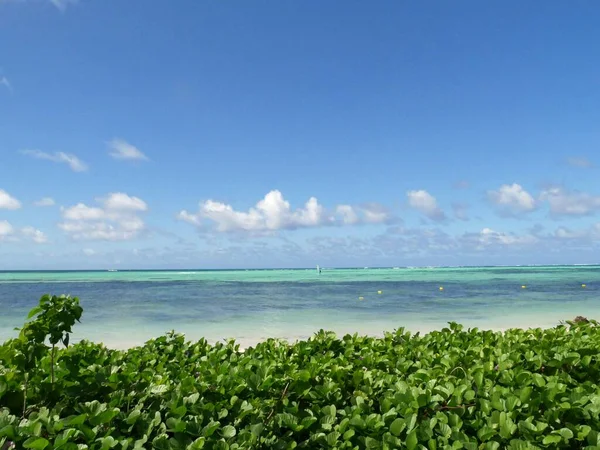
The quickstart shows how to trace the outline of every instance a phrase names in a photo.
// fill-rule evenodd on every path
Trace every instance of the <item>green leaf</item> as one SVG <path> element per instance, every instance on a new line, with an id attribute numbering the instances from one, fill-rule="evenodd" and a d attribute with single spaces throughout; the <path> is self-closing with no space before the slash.
<path id="1" fill-rule="evenodd" d="M 258 438 L 261 434 L 264 428 L 264 425 L 261 423 L 257 424 L 255 424 L 250 426 L 250 430 L 252 434 L 253 435 Z"/>
<path id="2" fill-rule="evenodd" d="M 499 420 L 500 430 L 500 434 L 504 439 L 508 439 L 517 431 L 517 427 L 507 413 L 503 411 L 504 412 L 500 412 Z"/>
<path id="3" fill-rule="evenodd" d="M 394 420 L 390 426 L 390 431 L 393 435 L 398 436 L 400 436 L 402 432 L 405 428 L 406 424 L 404 420 L 399 418 Z"/>
<path id="4" fill-rule="evenodd" d="M 310 372 L 307 370 L 302 370 L 297 373 L 297 376 L 300 381 L 305 381 L 305 382 L 310 380 L 311 376 Z"/>
<path id="5" fill-rule="evenodd" d="M 108 436 L 103 438 L 98 439 L 98 440 L 101 444 L 101 450 L 107 450 L 116 446 L 119 443 L 112 436 Z"/>
<path id="6" fill-rule="evenodd" d="M 336 416 L 337 411 L 335 405 L 328 405 L 330 406 L 325 406 L 322 411 L 323 411 L 323 414 L 327 416 L 332 416 L 332 417 Z"/>
<path id="7" fill-rule="evenodd" d="M 126 423 L 131 425 L 131 424 L 135 423 L 138 418 L 140 417 L 141 413 L 141 411 L 136 409 L 129 414 L 126 420 Z"/>
<path id="8" fill-rule="evenodd" d="M 445 423 L 439 423 L 438 425 L 438 429 L 440 434 L 447 439 L 451 436 L 452 432 L 452 430 L 450 426 Z"/>
<path id="9" fill-rule="evenodd" d="M 343 439 L 346 441 L 350 440 L 355 434 L 355 431 L 352 429 L 350 429 L 343 433 Z"/>
<path id="10" fill-rule="evenodd" d="M 570 429 L 566 428 L 561 428 L 559 431 L 560 434 L 562 438 L 566 441 L 567 441 L 574 437 L 574 435 L 572 431 Z"/>
<path id="11" fill-rule="evenodd" d="M 44 309 L 40 306 L 35 306 L 37 307 L 32 308 L 29 313 L 27 317 L 27 319 L 31 319 L 34 316 L 42 312 L 43 310 Z"/>
<path id="12" fill-rule="evenodd" d="M 228 425 L 224 427 L 223 426 L 222 433 L 223 438 L 228 439 L 233 438 L 236 434 L 236 429 L 234 426 Z"/>
<path id="13" fill-rule="evenodd" d="M 558 443 L 562 441 L 562 437 L 560 435 L 556 435 L 553 434 L 545 436 L 542 442 L 545 445 Z"/>
<path id="14" fill-rule="evenodd" d="M 365 448 L 371 450 L 380 449 L 381 447 L 380 442 L 375 439 L 370 437 L 366 437 L 365 440 Z"/>
<path id="15" fill-rule="evenodd" d="M 534 384 L 539 387 L 542 387 L 546 385 L 546 382 L 544 378 L 541 374 L 536 373 L 532 375 L 532 376 Z"/>
<path id="16" fill-rule="evenodd" d="M 105 411 L 94 417 L 90 418 L 90 423 L 93 425 L 105 424 L 110 422 L 113 418 L 119 414 L 119 410 L 120 409 L 116 408 L 114 409 Z"/>
<path id="17" fill-rule="evenodd" d="M 46 448 L 49 444 L 49 441 L 41 437 L 31 437 L 23 443 L 23 447 L 26 448 L 38 450 L 42 450 Z"/>
<path id="18" fill-rule="evenodd" d="M 151 387 L 150 392 L 152 394 L 157 395 L 161 395 L 167 392 L 169 388 L 165 385 L 155 385 Z"/>
<path id="19" fill-rule="evenodd" d="M 327 445 L 334 448 L 340 436 L 340 433 L 336 431 L 332 431 L 334 432 L 329 433 L 326 438 Z"/>
<path id="20" fill-rule="evenodd" d="M 218 422 L 212 421 L 204 427 L 202 431 L 203 436 L 207 438 L 213 435 L 214 432 L 220 427 L 220 423 Z"/>
<path id="21" fill-rule="evenodd" d="M 199 437 L 201 438 L 198 438 L 185 448 L 188 450 L 200 450 L 204 448 L 205 442 L 205 438 L 203 437 Z"/>
<path id="22" fill-rule="evenodd" d="M 490 439 L 495 435 L 496 435 L 496 431 L 492 428 L 487 426 L 484 426 L 477 431 L 477 435 L 480 440 L 484 442 Z"/>
<path id="23" fill-rule="evenodd" d="M 417 448 L 418 442 L 417 434 L 416 430 L 413 430 L 413 431 L 409 433 L 406 439 L 406 445 L 409 450 L 413 450 L 413 449 Z"/>
<path id="24" fill-rule="evenodd" d="M 407 430 L 407 432 L 409 432 L 415 427 L 417 420 L 417 416 L 416 414 L 412 414 L 406 418 Z"/>
<path id="25" fill-rule="evenodd" d="M 72 428 L 64 430 L 59 436 L 58 435 L 54 442 L 54 449 L 57 449 L 61 447 L 67 443 L 70 439 L 80 434 L 81 433 L 77 430 Z"/>
<path id="26" fill-rule="evenodd" d="M 185 404 L 194 405 L 198 400 L 200 396 L 200 394 L 198 393 L 194 393 L 183 399 Z"/>
<path id="27" fill-rule="evenodd" d="M 590 426 L 586 425 L 579 425 L 578 427 L 577 438 L 578 440 L 582 440 L 586 438 L 590 432 L 592 430 Z"/>
<path id="28" fill-rule="evenodd" d="M 500 444 L 499 443 L 494 441 L 489 441 L 491 442 L 487 442 L 483 448 L 483 450 L 496 450 L 500 448 Z"/>

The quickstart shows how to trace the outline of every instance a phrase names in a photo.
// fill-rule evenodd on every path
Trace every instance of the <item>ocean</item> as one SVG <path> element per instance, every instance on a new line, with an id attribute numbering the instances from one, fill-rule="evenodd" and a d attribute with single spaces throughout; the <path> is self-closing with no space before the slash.
<path id="1" fill-rule="evenodd" d="M 44 293 L 78 295 L 84 309 L 82 323 L 75 326 L 72 341 L 86 339 L 103 342 L 110 347 L 125 348 L 137 345 L 172 330 L 183 333 L 192 341 L 203 337 L 212 342 L 234 337 L 243 348 L 270 337 L 290 340 L 305 339 L 322 328 L 339 334 L 354 333 L 377 335 L 403 327 L 410 331 L 423 333 L 442 328 L 452 321 L 471 327 L 499 330 L 515 327 L 550 327 L 579 315 L 600 319 L 600 266 L 538 266 L 533 267 L 396 268 L 392 269 L 323 269 L 320 276 L 315 269 L 207 271 L 203 270 L 155 271 L 117 271 L 0 272 L 0 342 L 17 334 L 14 328 L 22 325 L 28 312 Z"/>

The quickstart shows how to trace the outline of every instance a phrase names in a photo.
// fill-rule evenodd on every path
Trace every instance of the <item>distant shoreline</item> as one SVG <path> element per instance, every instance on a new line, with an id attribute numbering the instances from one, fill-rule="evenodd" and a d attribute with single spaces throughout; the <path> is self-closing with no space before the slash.
<path id="1" fill-rule="evenodd" d="M 172 269 L 150 268 L 104 269 L 97 268 L 93 269 L 1 269 L 0 273 L 94 273 L 145 272 L 229 272 L 252 271 L 316 271 L 315 267 L 283 267 L 277 268 L 273 267 L 261 268 L 188 268 Z M 517 268 L 539 268 L 600 267 L 600 263 L 578 263 L 576 264 L 532 264 L 510 265 L 447 265 L 433 266 L 429 265 L 421 266 L 399 266 L 349 267 L 331 267 L 321 266 L 322 271 L 333 270 L 409 270 L 456 269 Z"/>

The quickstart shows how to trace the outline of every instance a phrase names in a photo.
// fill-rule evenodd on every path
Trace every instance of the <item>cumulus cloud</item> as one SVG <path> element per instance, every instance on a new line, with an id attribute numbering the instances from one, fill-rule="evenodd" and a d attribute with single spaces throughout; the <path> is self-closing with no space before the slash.
<path id="1" fill-rule="evenodd" d="M 71 207 L 62 209 L 63 222 L 59 223 L 58 227 L 75 240 L 95 240 L 118 241 L 134 239 L 140 235 L 145 229 L 145 224 L 139 214 L 148 210 L 146 202 L 137 197 L 130 196 L 124 193 L 116 192 L 96 199 L 100 206 L 89 206 L 83 203 L 79 203 Z"/>
<path id="2" fill-rule="evenodd" d="M 43 207 L 55 206 L 55 202 L 53 198 L 48 197 L 44 197 L 39 200 L 35 202 L 34 201 L 34 206 Z"/>
<path id="3" fill-rule="evenodd" d="M 353 225 L 359 223 L 360 219 L 358 213 L 355 208 L 349 205 L 340 205 L 336 207 L 336 213 L 341 219 L 343 223 L 349 225 Z"/>
<path id="4" fill-rule="evenodd" d="M 22 235 L 36 243 L 41 244 L 47 242 L 47 238 L 45 234 L 41 231 L 30 226 L 22 229 L 21 232 Z"/>
<path id="5" fill-rule="evenodd" d="M 148 160 L 147 156 L 138 149 L 138 148 L 122 139 L 114 139 L 108 143 L 108 145 L 110 150 L 109 155 L 115 159 L 122 160 L 141 160 L 143 161 Z"/>
<path id="6" fill-rule="evenodd" d="M 496 207 L 498 214 L 505 216 L 512 216 L 533 211 L 538 207 L 533 196 L 523 189 L 523 187 L 516 183 L 511 184 L 513 185 L 504 184 L 499 189 L 488 191 L 488 199 Z"/>
<path id="7" fill-rule="evenodd" d="M 587 244 L 592 244 L 592 242 L 600 240 L 600 223 L 596 223 L 590 227 L 583 229 L 575 230 L 565 227 L 560 227 L 556 229 L 553 235 L 559 240 L 568 241 L 581 241 Z"/>
<path id="8" fill-rule="evenodd" d="M 445 214 L 438 205 L 436 198 L 424 190 L 413 190 L 407 192 L 408 203 L 410 207 L 417 210 L 430 219 L 436 221 L 442 221 L 446 219 L 446 215 Z"/>
<path id="9" fill-rule="evenodd" d="M 8 221 L 4 220 L 0 222 L 0 242 L 4 241 L 9 242 L 17 242 L 23 240 L 29 240 L 39 244 L 47 243 L 47 237 L 43 232 L 30 226 L 18 229 L 12 226 Z"/>
<path id="10" fill-rule="evenodd" d="M 278 190 L 272 190 L 253 207 L 246 211 L 237 211 L 230 205 L 212 200 L 201 202 L 198 213 L 193 213 L 183 210 L 177 215 L 178 219 L 199 227 L 207 221 L 212 222 L 218 232 L 228 232 L 241 231 L 258 233 L 337 225 L 352 225 L 370 223 L 384 223 L 390 219 L 389 213 L 383 206 L 373 203 L 358 206 L 346 205 L 339 205 L 330 212 L 323 207 L 315 197 L 311 197 L 302 208 L 293 210 L 290 204 Z"/>
<path id="11" fill-rule="evenodd" d="M 284 199 L 280 191 L 275 190 L 270 192 L 252 208 L 248 212 L 235 211 L 232 206 L 219 202 L 208 200 L 200 204 L 200 211 L 196 214 L 191 214 L 184 210 L 179 214 L 179 218 L 194 224 L 200 223 L 202 219 L 207 219 L 215 223 L 217 230 L 222 232 L 235 231 L 271 231 L 316 226 L 321 225 L 330 220 L 324 213 L 324 208 L 320 205 L 315 197 L 311 197 L 302 208 L 292 211 L 289 202 Z"/>
<path id="12" fill-rule="evenodd" d="M 585 157 L 569 157 L 571 158 L 567 158 L 567 164 L 572 167 L 578 168 L 582 168 L 586 169 L 595 167 L 592 161 Z"/>
<path id="13" fill-rule="evenodd" d="M 600 211 L 600 197 L 579 191 L 571 191 L 561 187 L 551 187 L 542 191 L 539 198 L 543 201 L 548 202 L 551 215 L 556 216 L 583 216 L 595 214 Z"/>
<path id="14" fill-rule="evenodd" d="M 17 199 L 13 197 L 4 190 L 0 189 L 0 209 L 15 210 L 21 208 L 21 203 Z"/>
<path id="15" fill-rule="evenodd" d="M 87 164 L 82 161 L 75 155 L 62 152 L 56 152 L 51 154 L 37 150 L 24 150 L 20 153 L 29 156 L 33 158 L 51 161 L 57 163 L 63 163 L 68 165 L 70 169 L 76 172 L 83 172 L 88 170 Z"/>
<path id="16" fill-rule="evenodd" d="M 105 209 L 109 210 L 118 211 L 147 211 L 147 204 L 141 199 L 137 197 L 132 197 L 126 194 L 122 193 L 113 193 L 101 200 L 104 204 Z"/>
<path id="17" fill-rule="evenodd" d="M 333 222 L 337 224 L 341 221 L 341 224 L 346 225 L 369 224 L 379 224 L 391 222 L 391 216 L 387 208 L 377 203 L 365 203 L 367 204 L 357 206 L 347 205 L 338 205 L 335 209 L 334 219 Z"/>
<path id="18" fill-rule="evenodd" d="M 1 220 L 0 223 L 0 241 L 5 240 L 13 235 L 14 231 L 14 228 L 9 222 L 5 220 Z"/>
<path id="19" fill-rule="evenodd" d="M 512 233 L 499 232 L 489 228 L 483 228 L 477 236 L 479 244 L 483 247 L 494 245 L 501 245 L 505 246 L 534 244 L 538 239 L 537 237 L 528 234 L 520 236 Z"/>

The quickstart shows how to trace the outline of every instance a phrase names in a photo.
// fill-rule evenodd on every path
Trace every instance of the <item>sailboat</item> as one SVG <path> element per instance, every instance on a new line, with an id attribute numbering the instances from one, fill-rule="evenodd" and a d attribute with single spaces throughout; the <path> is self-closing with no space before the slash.
<path id="1" fill-rule="evenodd" d="M 321 272 L 321 269 L 319 265 L 317 265 L 316 270 L 317 268 L 317 272 L 320 276 Z"/>

